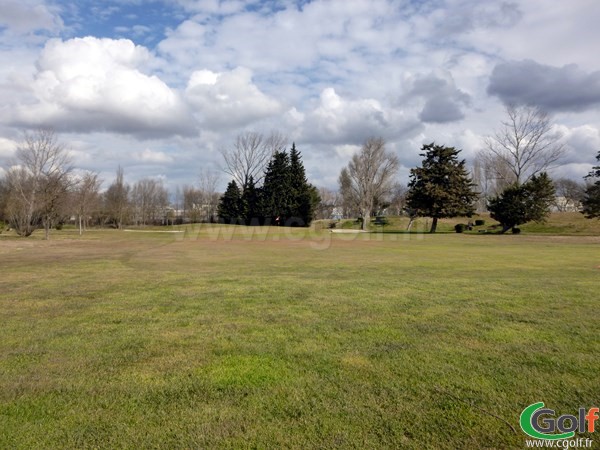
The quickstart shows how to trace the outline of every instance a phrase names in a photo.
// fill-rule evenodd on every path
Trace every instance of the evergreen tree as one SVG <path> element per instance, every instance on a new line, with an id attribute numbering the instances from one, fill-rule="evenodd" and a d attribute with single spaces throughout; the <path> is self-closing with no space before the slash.
<path id="1" fill-rule="evenodd" d="M 241 193 L 236 183 L 233 179 L 228 185 L 226 190 L 220 200 L 218 207 L 218 215 L 223 222 L 232 224 L 238 222 L 241 216 L 240 205 L 241 207 Z"/>
<path id="2" fill-rule="evenodd" d="M 473 191 L 474 185 L 465 167 L 465 160 L 459 161 L 458 156 L 460 151 L 452 147 L 439 146 L 432 143 L 421 148 L 426 153 L 420 153 L 424 158 L 422 166 L 411 170 L 407 203 L 408 208 L 415 211 L 419 215 L 433 218 L 430 233 L 436 232 L 438 219 L 461 216 L 469 217 L 475 212 L 474 203 L 479 195 Z"/>
<path id="3" fill-rule="evenodd" d="M 262 217 L 267 221 L 271 221 L 277 225 L 284 225 L 289 217 L 291 217 L 292 194 L 291 181 L 291 169 L 289 156 L 286 151 L 276 151 L 268 165 L 265 173 L 261 196 L 260 208 Z"/>
<path id="4" fill-rule="evenodd" d="M 503 233 L 512 228 L 514 230 L 518 225 L 531 221 L 539 222 L 544 220 L 550 212 L 550 208 L 554 200 L 555 190 L 551 180 L 545 172 L 536 176 L 534 175 L 527 183 L 520 185 L 515 183 L 507 188 L 498 196 L 490 199 L 488 203 L 488 209 L 491 213 L 491 217 L 501 223 Z"/>
<path id="5" fill-rule="evenodd" d="M 586 189 L 584 198 L 582 202 L 583 207 L 582 212 L 588 218 L 600 218 L 600 165 L 594 166 L 592 170 L 585 178 L 595 178 L 597 179 L 594 184 L 589 185 Z M 600 164 L 600 151 L 596 157 L 596 159 Z"/>
<path id="6" fill-rule="evenodd" d="M 291 188 L 290 209 L 291 217 L 299 219 L 299 225 L 308 226 L 313 218 L 314 210 L 316 205 L 313 204 L 313 190 L 316 190 L 307 180 L 300 152 L 298 152 L 294 142 L 290 151 L 290 182 Z"/>
<path id="7" fill-rule="evenodd" d="M 260 213 L 260 196 L 261 190 L 255 186 L 254 178 L 250 175 L 247 183 L 244 188 L 241 200 L 241 208 L 240 213 L 246 225 L 257 225 L 261 223 L 263 219 Z"/>

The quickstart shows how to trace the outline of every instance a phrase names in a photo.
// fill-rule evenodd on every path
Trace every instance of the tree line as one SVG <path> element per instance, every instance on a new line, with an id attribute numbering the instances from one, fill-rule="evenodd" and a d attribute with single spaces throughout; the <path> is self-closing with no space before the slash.
<path id="1" fill-rule="evenodd" d="M 36 228 L 43 228 L 47 239 L 52 228 L 74 219 L 82 233 L 88 225 L 114 226 L 164 224 L 208 221 L 252 225 L 275 225 L 308 226 L 313 219 L 357 217 L 366 230 L 371 217 L 384 214 L 432 217 L 431 232 L 435 232 L 438 220 L 445 217 L 470 216 L 484 209 L 502 225 L 502 233 L 511 230 L 518 232 L 518 225 L 526 222 L 544 220 L 552 207 L 559 209 L 575 204 L 589 218 L 600 218 L 600 165 L 594 167 L 585 179 L 586 184 L 567 179 L 551 180 L 546 171 L 564 154 L 564 147 L 553 133 L 549 116 L 537 108 L 508 106 L 500 129 L 485 140 L 485 146 L 476 157 L 469 171 L 457 148 L 432 143 L 422 146 L 422 166 L 411 169 L 408 186 L 395 180 L 400 164 L 397 156 L 387 150 L 385 141 L 379 137 L 368 138 L 338 176 L 338 190 L 318 189 L 308 181 L 301 155 L 294 143 L 288 153 L 285 138 L 277 132 L 267 135 L 251 132 L 238 135 L 232 147 L 221 151 L 224 163 L 223 171 L 232 177 L 223 195 L 217 192 L 218 174 L 202 172 L 198 183 L 177 188 L 175 205 L 161 179 L 145 178 L 131 185 L 126 182 L 123 169 L 118 167 L 115 180 L 101 193 L 102 181 L 97 173 L 75 171 L 66 149 L 51 129 L 26 133 L 16 152 L 16 159 L 0 181 L 0 218 L 20 235 L 29 237 Z"/>

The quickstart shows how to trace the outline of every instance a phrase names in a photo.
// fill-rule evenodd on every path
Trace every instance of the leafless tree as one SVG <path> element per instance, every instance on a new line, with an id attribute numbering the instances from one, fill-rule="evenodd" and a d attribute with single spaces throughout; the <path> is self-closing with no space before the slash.
<path id="1" fill-rule="evenodd" d="M 118 229 L 122 229 L 128 217 L 130 206 L 129 198 L 130 186 L 124 182 L 124 170 L 119 166 L 117 170 L 117 175 L 115 181 L 110 185 L 105 194 L 105 206 L 108 214 L 109 220 L 115 224 Z"/>
<path id="2" fill-rule="evenodd" d="M 70 157 L 64 147 L 57 139 L 55 133 L 51 130 L 40 129 L 32 133 L 25 133 L 24 140 L 17 149 L 15 166 L 9 170 L 7 177 L 9 196 L 7 203 L 7 208 L 10 222 L 19 235 L 24 236 L 31 235 L 41 220 L 45 231 L 45 238 L 49 239 L 50 229 L 63 211 L 69 189 L 73 186 L 73 181 L 70 175 L 72 169 Z"/>
<path id="3" fill-rule="evenodd" d="M 520 184 L 527 182 L 532 176 L 545 171 L 558 161 L 564 152 L 564 144 L 558 142 L 559 137 L 552 132 L 552 123 L 547 113 L 536 107 L 511 105 L 506 107 L 507 120 L 503 121 L 500 130 L 485 140 L 485 152 L 498 159 L 494 168 L 505 166 L 510 172 L 513 182 Z"/>
<path id="4" fill-rule="evenodd" d="M 220 150 L 224 160 L 224 164 L 223 171 L 233 177 L 240 188 L 245 186 L 252 175 L 255 184 L 259 185 L 263 178 L 265 168 L 274 152 L 284 150 L 287 142 L 285 138 L 277 132 L 273 132 L 267 137 L 260 133 L 252 132 L 245 132 L 237 136 L 233 148 Z"/>
<path id="5" fill-rule="evenodd" d="M 156 179 L 150 178 L 145 178 L 135 183 L 131 192 L 131 197 L 134 214 L 134 219 L 136 224 L 144 226 L 150 223 L 156 223 L 163 220 L 168 204 L 168 193 L 162 182 Z"/>
<path id="6" fill-rule="evenodd" d="M 487 202 L 489 198 L 499 195 L 506 187 L 515 182 L 514 174 L 504 160 L 491 152 L 481 151 L 474 157 L 472 172 L 472 178 L 477 190 L 480 194 L 477 204 L 477 212 L 483 212 L 487 210 Z"/>
<path id="7" fill-rule="evenodd" d="M 354 155 L 347 168 L 343 168 L 339 178 L 340 190 L 346 196 L 348 201 L 357 205 L 363 219 L 362 224 L 363 231 L 367 227 L 375 204 L 381 202 L 384 196 L 389 194 L 393 187 L 393 179 L 399 167 L 399 162 L 396 156 L 385 150 L 385 141 L 381 138 L 370 138 L 363 145 L 359 153 Z"/>
<path id="8" fill-rule="evenodd" d="M 220 196 L 217 191 L 217 186 L 220 178 L 217 172 L 202 169 L 200 173 L 198 182 L 201 202 L 200 202 L 203 214 L 203 219 L 209 222 L 213 221 L 213 220 L 216 215 L 216 211 Z"/>
<path id="9" fill-rule="evenodd" d="M 338 193 L 326 188 L 320 188 L 319 191 L 320 202 L 315 212 L 315 218 L 323 220 L 324 219 L 331 219 L 333 215 L 335 210 L 339 203 L 339 198 Z"/>
<path id="10" fill-rule="evenodd" d="M 400 183 L 395 183 L 392 188 L 390 202 L 390 208 L 394 214 L 399 216 L 405 213 L 407 195 L 408 193 L 408 186 Z"/>
<path id="11" fill-rule="evenodd" d="M 78 219 L 79 233 L 81 236 L 84 230 L 87 226 L 90 214 L 100 206 L 100 188 L 102 181 L 99 177 L 98 173 L 90 172 L 85 172 L 76 184 L 73 195 L 74 205 Z"/>
<path id="12" fill-rule="evenodd" d="M 558 211 L 578 211 L 581 206 L 581 202 L 585 196 L 585 184 L 566 178 L 561 178 L 553 181 L 556 191 L 555 207 L 556 207 Z"/>

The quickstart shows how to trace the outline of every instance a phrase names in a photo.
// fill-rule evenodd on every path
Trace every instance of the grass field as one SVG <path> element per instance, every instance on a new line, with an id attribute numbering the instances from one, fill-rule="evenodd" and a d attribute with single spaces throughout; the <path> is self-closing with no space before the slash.
<path id="1" fill-rule="evenodd" d="M 0 448 L 461 448 L 524 448 L 525 436 L 518 426 L 519 413 L 529 404 L 542 401 L 559 414 L 575 414 L 579 407 L 599 406 L 600 320 L 598 289 L 600 278 L 600 236 L 437 234 L 335 234 L 321 231 L 216 227 L 190 228 L 184 233 L 89 232 L 81 238 L 71 231 L 55 232 L 51 241 L 0 236 Z"/>

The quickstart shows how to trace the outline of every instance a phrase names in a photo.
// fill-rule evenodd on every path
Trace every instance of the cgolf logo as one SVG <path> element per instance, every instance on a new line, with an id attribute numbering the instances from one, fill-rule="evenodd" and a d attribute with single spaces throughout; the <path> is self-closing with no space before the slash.
<path id="1" fill-rule="evenodd" d="M 520 425 L 523 431 L 529 436 L 537 439 L 552 440 L 561 440 L 570 439 L 574 436 L 576 431 L 580 433 L 588 432 L 592 434 L 595 430 L 595 423 L 599 416 L 600 409 L 597 407 L 593 407 L 586 411 L 586 408 L 579 408 L 578 416 L 566 414 L 555 419 L 555 411 L 548 408 L 544 408 L 544 402 L 539 402 L 530 405 L 524 409 L 520 416 Z"/>

